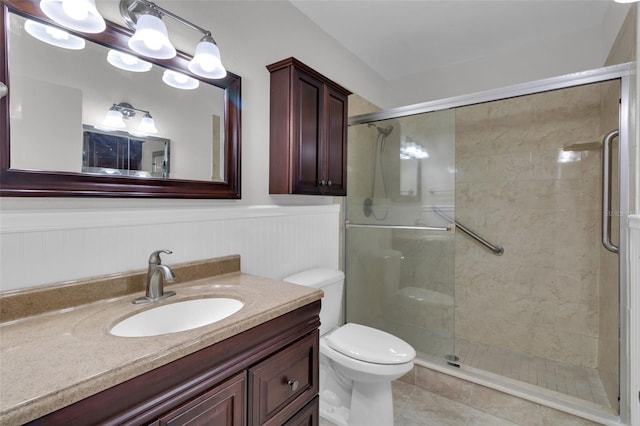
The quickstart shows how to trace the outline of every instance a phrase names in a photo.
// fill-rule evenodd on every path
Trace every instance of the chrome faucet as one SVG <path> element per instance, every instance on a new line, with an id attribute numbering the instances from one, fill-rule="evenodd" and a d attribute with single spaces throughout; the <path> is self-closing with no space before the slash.
<path id="1" fill-rule="evenodd" d="M 175 291 L 164 292 L 164 281 L 171 282 L 175 280 L 175 275 L 170 267 L 161 263 L 160 253 L 172 254 L 172 251 L 168 250 L 157 250 L 152 253 L 149 258 L 148 267 L 146 287 L 146 296 L 132 300 L 132 303 L 139 304 L 158 301 L 175 295 Z"/>

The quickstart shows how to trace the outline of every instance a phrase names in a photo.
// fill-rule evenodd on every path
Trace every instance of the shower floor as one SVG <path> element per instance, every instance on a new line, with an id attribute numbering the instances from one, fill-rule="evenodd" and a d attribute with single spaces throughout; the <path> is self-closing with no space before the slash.
<path id="1" fill-rule="evenodd" d="M 481 343 L 461 338 L 456 338 L 456 353 L 461 364 L 531 384 L 597 404 L 611 411 L 611 407 L 596 369 L 565 364 L 552 360 L 486 345 Z"/>

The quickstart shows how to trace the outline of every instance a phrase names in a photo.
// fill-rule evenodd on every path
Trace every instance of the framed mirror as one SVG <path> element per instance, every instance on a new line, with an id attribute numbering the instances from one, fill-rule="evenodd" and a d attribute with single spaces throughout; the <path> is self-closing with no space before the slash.
<path id="1" fill-rule="evenodd" d="M 240 199 L 241 77 L 232 73 L 219 80 L 208 80 L 191 73 L 186 66 L 191 57 L 181 52 L 171 60 L 143 59 L 149 63 L 148 72 L 133 72 L 114 67 L 108 57 L 112 51 L 134 55 L 126 43 L 134 31 L 110 22 L 102 33 L 87 34 L 64 30 L 83 39 L 83 49 L 63 49 L 38 40 L 27 31 L 28 21 L 57 27 L 40 10 L 38 1 L 4 0 L 0 18 L 6 24 L 0 38 L 0 80 L 8 86 L 10 92 L 0 100 L 0 196 L 82 196 Z M 165 82 L 167 69 L 195 79 L 198 88 L 190 90 L 179 89 Z M 105 124 L 111 110 L 120 110 L 126 123 Z M 141 130 L 150 117 L 154 125 Z"/>

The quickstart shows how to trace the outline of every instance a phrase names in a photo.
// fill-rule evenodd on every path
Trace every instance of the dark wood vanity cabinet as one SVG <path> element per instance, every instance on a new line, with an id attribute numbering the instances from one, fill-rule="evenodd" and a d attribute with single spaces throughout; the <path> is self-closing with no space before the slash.
<path id="1" fill-rule="evenodd" d="M 243 372 L 217 386 L 191 401 L 160 417 L 158 421 L 151 424 L 161 426 L 172 426 L 189 424 L 194 425 L 244 425 L 246 408 L 246 373 Z"/>
<path id="2" fill-rule="evenodd" d="M 318 425 L 319 358 L 319 319 L 320 301 L 307 305 L 127 381 L 33 421 L 33 425 L 76 425 L 95 424 L 122 425 L 224 425 L 228 426 L 287 425 Z"/>
<path id="3" fill-rule="evenodd" d="M 348 103 L 347 99 L 351 92 L 294 58 L 289 58 L 267 66 L 271 74 L 270 87 L 270 170 L 269 193 L 274 194 L 301 194 L 346 196 L 347 126 Z"/>

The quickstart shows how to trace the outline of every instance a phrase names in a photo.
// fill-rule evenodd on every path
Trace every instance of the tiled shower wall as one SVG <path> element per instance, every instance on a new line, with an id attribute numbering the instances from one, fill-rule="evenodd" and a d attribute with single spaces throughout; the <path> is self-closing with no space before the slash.
<path id="1" fill-rule="evenodd" d="M 338 268 L 339 220 L 339 205 L 334 205 L 292 207 L 270 206 L 193 208 L 181 210 L 137 209 L 107 211 L 71 210 L 38 212 L 4 211 L 0 222 L 2 263 L 0 274 L 0 287 L 2 291 L 146 268 L 149 254 L 154 250 L 162 248 L 171 249 L 174 254 L 162 256 L 164 263 L 170 264 L 233 254 L 241 254 L 241 271 L 278 279 L 307 268 L 318 267 Z"/>
<path id="2" fill-rule="evenodd" d="M 598 298 L 600 179 L 600 153 L 598 149 L 564 152 L 563 146 L 597 142 L 605 129 L 601 129 L 600 112 L 601 86 L 589 85 L 460 108 L 456 111 L 456 218 L 491 241 L 504 247 L 504 255 L 498 257 L 460 233 L 456 234 L 455 266 L 456 336 L 465 338 L 574 365 L 596 367 L 598 359 Z"/>

